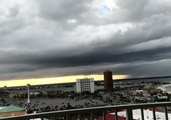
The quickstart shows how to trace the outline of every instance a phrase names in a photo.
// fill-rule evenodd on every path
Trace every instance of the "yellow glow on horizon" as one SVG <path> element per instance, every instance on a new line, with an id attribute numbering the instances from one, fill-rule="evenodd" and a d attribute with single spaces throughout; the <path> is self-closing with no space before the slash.
<path id="1" fill-rule="evenodd" d="M 5 86 L 9 87 L 16 86 L 24 86 L 28 84 L 33 85 L 51 84 L 60 83 L 65 83 L 74 82 L 77 80 L 75 79 L 90 78 L 94 78 L 94 80 L 101 80 L 105 79 L 103 77 L 103 75 L 98 75 L 94 74 L 92 75 L 82 75 L 68 76 L 58 77 L 46 78 L 42 78 L 28 79 L 12 80 L 0 80 L 0 87 L 4 87 Z M 113 75 L 113 79 L 124 79 L 130 77 L 127 75 Z"/>

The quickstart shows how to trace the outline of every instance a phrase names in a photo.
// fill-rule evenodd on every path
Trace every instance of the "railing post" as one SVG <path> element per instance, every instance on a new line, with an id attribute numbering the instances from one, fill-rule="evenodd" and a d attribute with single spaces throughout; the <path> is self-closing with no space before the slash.
<path id="1" fill-rule="evenodd" d="M 103 119 L 104 120 L 106 120 L 106 111 L 103 111 L 102 115 Z"/>
<path id="2" fill-rule="evenodd" d="M 133 118 L 132 109 L 128 108 L 126 110 L 126 120 L 133 120 Z"/>
<path id="3" fill-rule="evenodd" d="M 154 106 L 153 109 L 153 117 L 154 119 L 152 120 L 156 120 L 155 108 Z"/>
<path id="4" fill-rule="evenodd" d="M 165 106 L 164 109 L 165 115 L 165 119 L 168 120 L 168 113 L 167 106 Z"/>
<path id="5" fill-rule="evenodd" d="M 82 115 L 78 114 L 78 120 L 81 120 L 81 116 Z"/>
<path id="6" fill-rule="evenodd" d="M 144 112 L 142 107 L 141 109 L 141 116 L 142 120 L 144 120 Z"/>
<path id="7" fill-rule="evenodd" d="M 115 120 L 118 120 L 118 115 L 116 109 L 115 112 Z"/>
<path id="8" fill-rule="evenodd" d="M 91 111 L 90 116 L 90 120 L 93 120 L 93 113 Z"/>
<path id="9" fill-rule="evenodd" d="M 66 120 L 70 120 L 70 115 L 68 113 L 66 116 Z"/>

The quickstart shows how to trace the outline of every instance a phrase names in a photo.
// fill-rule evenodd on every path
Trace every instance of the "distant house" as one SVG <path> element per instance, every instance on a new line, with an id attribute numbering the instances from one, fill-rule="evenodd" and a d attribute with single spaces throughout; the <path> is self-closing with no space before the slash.
<path id="1" fill-rule="evenodd" d="M 155 98 L 157 99 L 155 100 L 159 102 L 170 101 L 168 96 L 156 96 Z"/>
<path id="2" fill-rule="evenodd" d="M 26 114 L 26 112 L 24 108 L 19 107 L 11 105 L 9 106 L 7 106 L 1 109 L 0 110 L 0 118 L 7 117 L 15 116 L 24 115 Z"/>

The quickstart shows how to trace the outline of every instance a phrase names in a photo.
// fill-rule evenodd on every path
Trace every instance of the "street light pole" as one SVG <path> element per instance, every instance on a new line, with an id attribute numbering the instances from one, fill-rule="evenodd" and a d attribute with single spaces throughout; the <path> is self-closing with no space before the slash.
<path id="1" fill-rule="evenodd" d="M 30 84 L 27 84 L 27 104 L 30 104 L 31 100 L 30 102 Z"/>

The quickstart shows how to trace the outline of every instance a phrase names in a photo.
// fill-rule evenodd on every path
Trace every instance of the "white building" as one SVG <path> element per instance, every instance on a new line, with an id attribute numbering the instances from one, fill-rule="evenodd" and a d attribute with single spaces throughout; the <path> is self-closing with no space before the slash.
<path id="1" fill-rule="evenodd" d="M 85 78 L 83 79 L 77 79 L 76 82 L 76 89 L 77 93 L 79 93 L 83 92 L 88 91 L 92 93 L 94 93 L 95 89 L 94 80 L 93 78 Z"/>

